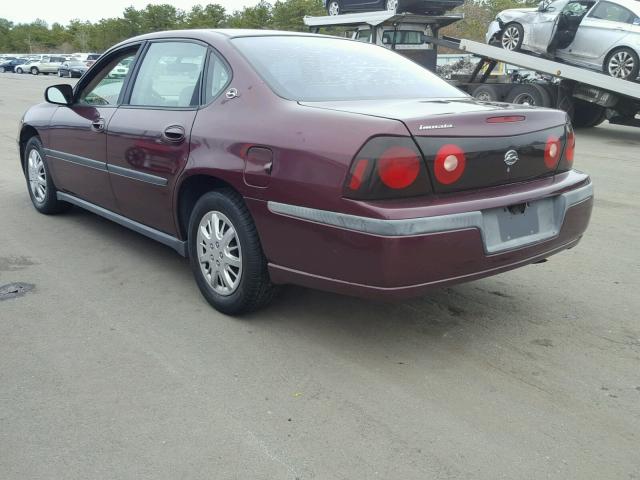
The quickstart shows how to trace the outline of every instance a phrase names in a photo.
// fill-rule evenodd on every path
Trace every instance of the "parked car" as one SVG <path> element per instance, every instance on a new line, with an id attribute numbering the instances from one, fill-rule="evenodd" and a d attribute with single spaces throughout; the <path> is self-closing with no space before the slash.
<path id="1" fill-rule="evenodd" d="M 15 72 L 15 68 L 20 65 L 21 65 L 27 61 L 23 59 L 13 59 L 0 64 L 0 73 L 7 72 Z"/>
<path id="2" fill-rule="evenodd" d="M 123 78 L 128 74 L 129 68 L 130 59 L 126 59 L 118 64 L 110 73 L 110 78 Z"/>
<path id="3" fill-rule="evenodd" d="M 29 66 L 29 72 L 34 75 L 37 75 L 41 73 L 46 74 L 58 73 L 60 67 L 64 61 L 64 57 L 60 56 L 45 56 L 40 60 L 34 63 Z"/>
<path id="4" fill-rule="evenodd" d="M 636 0 L 561 0 L 549 1 L 545 0 L 536 8 L 527 8 L 504 10 L 498 14 L 495 21 L 490 24 L 486 38 L 488 43 L 498 42 L 503 48 L 516 51 L 524 50 L 560 59 L 575 65 L 600 70 L 609 75 L 628 80 L 636 80 L 640 71 L 640 2 Z"/>
<path id="5" fill-rule="evenodd" d="M 66 61 L 59 67 L 58 72 L 58 76 L 63 77 L 73 78 L 75 77 L 79 78 L 90 68 L 86 66 L 85 63 L 78 61 Z"/>
<path id="6" fill-rule="evenodd" d="M 363 0 L 323 0 L 323 4 L 329 15 L 338 15 L 344 13 L 363 11 L 367 11 L 386 10 L 401 13 L 406 12 L 423 14 L 440 15 L 463 4 L 465 0 Z"/>
<path id="7" fill-rule="evenodd" d="M 39 60 L 35 59 L 29 59 L 24 63 L 15 67 L 15 73 L 21 74 L 25 73 L 30 72 L 30 67 L 35 64 L 39 62 Z"/>
<path id="8" fill-rule="evenodd" d="M 399 298 L 420 295 L 432 287 L 473 280 L 539 261 L 577 244 L 587 228 L 594 198 L 589 175 L 572 169 L 576 140 L 566 112 L 477 101 L 413 62 L 388 49 L 351 40 L 310 34 L 259 30 L 192 30 L 154 33 L 130 39 L 110 49 L 75 85 L 51 85 L 45 92 L 46 103 L 34 106 L 25 113 L 19 129 L 20 158 L 34 208 L 46 215 L 63 211 L 72 203 L 161 242 L 189 258 L 198 287 L 208 302 L 221 311 L 232 315 L 253 310 L 268 302 L 278 284 L 297 284 L 341 293 L 378 298 Z M 112 69 L 127 59 L 136 77 L 111 78 Z M 185 75 L 181 65 L 197 62 L 197 72 Z M 64 229 L 60 238 L 50 238 L 48 243 L 64 242 Z"/>
<path id="9" fill-rule="evenodd" d="M 88 67 L 94 64 L 100 56 L 100 54 L 89 54 L 86 59 L 85 61 L 85 65 Z"/>

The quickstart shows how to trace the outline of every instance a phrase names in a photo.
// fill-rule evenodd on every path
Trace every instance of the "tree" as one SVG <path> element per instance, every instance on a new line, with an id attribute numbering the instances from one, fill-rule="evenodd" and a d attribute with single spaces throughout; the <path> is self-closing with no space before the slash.
<path id="1" fill-rule="evenodd" d="M 231 28 L 266 29 L 270 29 L 272 26 L 271 10 L 272 8 L 270 4 L 263 0 L 261 0 L 255 7 L 246 7 L 241 11 L 236 11 L 227 19 L 227 25 Z"/>
<path id="2" fill-rule="evenodd" d="M 280 30 L 303 31 L 308 30 L 303 21 L 304 15 L 324 15 L 325 13 L 321 0 L 286 0 L 282 1 L 278 0 L 274 5 L 272 11 L 272 22 L 273 28 Z"/>
<path id="3" fill-rule="evenodd" d="M 225 25 L 227 15 L 224 7 L 218 4 L 209 4 L 204 7 L 197 5 L 193 6 L 190 12 L 187 13 L 186 18 L 186 23 L 189 28 L 218 28 Z"/>

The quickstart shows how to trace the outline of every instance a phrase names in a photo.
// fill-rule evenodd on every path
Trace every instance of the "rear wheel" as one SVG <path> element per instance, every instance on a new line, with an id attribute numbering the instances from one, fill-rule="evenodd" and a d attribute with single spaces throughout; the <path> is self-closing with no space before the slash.
<path id="1" fill-rule="evenodd" d="M 613 77 L 629 80 L 634 80 L 637 78 L 640 71 L 640 60 L 637 53 L 633 50 L 627 47 L 623 47 L 612 52 L 606 58 L 604 65 L 604 72 Z"/>
<path id="2" fill-rule="evenodd" d="M 22 68 L 18 67 L 17 69 L 16 67 L 16 73 L 20 74 L 24 73 L 23 72 Z"/>
<path id="3" fill-rule="evenodd" d="M 52 214 L 59 213 L 69 208 L 70 205 L 57 199 L 56 193 L 57 191 L 53 183 L 40 140 L 34 136 L 26 144 L 24 153 L 25 163 L 24 167 L 26 175 L 28 188 L 31 200 L 34 206 L 40 213 L 47 214 Z"/>
<path id="4" fill-rule="evenodd" d="M 535 84 L 522 84 L 513 87 L 505 97 L 505 102 L 509 103 L 542 107 L 550 107 L 552 104 L 552 99 L 550 94 L 543 86 Z"/>
<path id="5" fill-rule="evenodd" d="M 30 70 L 30 73 L 34 75 L 38 75 L 39 73 L 39 72 L 38 68 L 34 67 L 33 66 Z"/>
<path id="6" fill-rule="evenodd" d="M 492 102 L 499 101 L 500 97 L 498 90 L 495 86 L 491 85 L 479 85 L 473 92 L 473 97 L 481 101 Z"/>
<path id="7" fill-rule="evenodd" d="M 524 34 L 523 28 L 520 24 L 516 23 L 511 23 L 506 25 L 502 33 L 500 41 L 502 48 L 507 50 L 514 51 L 519 51 L 522 45 Z"/>
<path id="8" fill-rule="evenodd" d="M 340 14 L 341 12 L 341 6 L 339 1 L 337 0 L 332 0 L 328 3 L 327 8 L 328 14 L 331 16 L 335 16 Z"/>
<path id="9" fill-rule="evenodd" d="M 572 124 L 578 128 L 589 128 L 594 127 L 602 123 L 606 118 L 606 108 L 587 102 L 579 100 L 574 101 L 574 110 L 572 118 Z"/>
<path id="10" fill-rule="evenodd" d="M 255 225 L 241 197 L 233 190 L 222 190 L 205 193 L 197 202 L 190 216 L 188 242 L 191 267 L 201 293 L 212 306 L 225 314 L 236 315 L 251 312 L 267 304 L 273 297 L 275 288 L 270 280 L 267 269 L 267 261 L 262 250 Z"/>

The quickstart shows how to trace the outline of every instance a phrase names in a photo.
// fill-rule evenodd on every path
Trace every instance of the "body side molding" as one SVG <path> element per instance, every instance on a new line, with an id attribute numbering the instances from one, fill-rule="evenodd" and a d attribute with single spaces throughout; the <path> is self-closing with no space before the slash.
<path id="1" fill-rule="evenodd" d="M 175 237 L 137 222 L 99 206 L 63 192 L 57 192 L 57 199 L 63 201 L 70 203 L 107 219 L 172 248 L 183 257 L 187 257 L 187 243 Z"/>

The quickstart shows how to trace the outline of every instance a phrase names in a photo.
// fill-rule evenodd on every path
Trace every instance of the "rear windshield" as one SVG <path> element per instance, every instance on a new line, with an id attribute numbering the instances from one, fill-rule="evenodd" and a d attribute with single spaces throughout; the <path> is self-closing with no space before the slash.
<path id="1" fill-rule="evenodd" d="M 241 37 L 231 40 L 278 96 L 297 101 L 323 101 L 346 100 L 421 98 L 437 98 L 466 97 L 464 93 L 444 81 L 431 72 L 396 53 L 385 48 L 353 41 L 331 38 L 296 36 L 265 36 L 261 37 Z"/>

